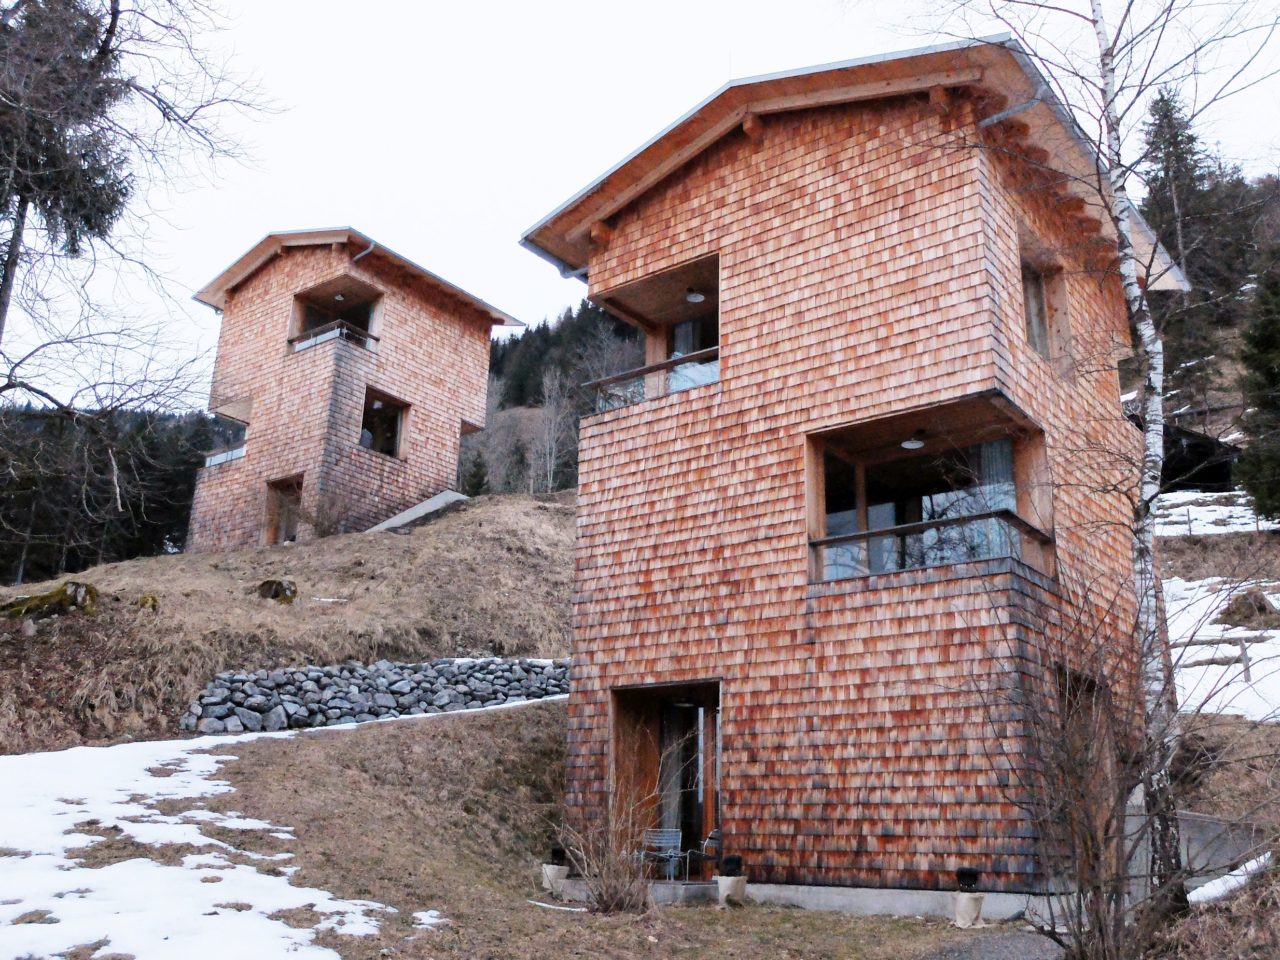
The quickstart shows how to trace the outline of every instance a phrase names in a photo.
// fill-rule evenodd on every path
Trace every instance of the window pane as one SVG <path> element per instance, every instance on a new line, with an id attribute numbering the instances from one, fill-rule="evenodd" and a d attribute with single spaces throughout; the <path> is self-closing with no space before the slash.
<path id="1" fill-rule="evenodd" d="M 824 452 L 824 488 L 826 493 L 825 532 L 828 537 L 860 532 L 857 504 L 856 471 L 852 463 L 829 452 Z M 824 550 L 822 556 L 822 577 L 828 580 L 862 576 L 868 573 L 865 554 L 867 546 L 861 542 L 832 545 Z"/>
<path id="2" fill-rule="evenodd" d="M 1013 482 L 1012 442 L 1008 439 L 930 455 L 904 458 L 887 463 L 868 466 L 866 476 L 868 530 L 875 531 L 909 524 L 948 521 L 972 515 L 1016 508 L 1016 494 Z M 1017 556 L 1018 541 L 999 519 L 947 525 L 913 533 L 872 538 L 867 543 L 867 563 L 872 573 L 1001 556 Z"/>
<path id="3" fill-rule="evenodd" d="M 1043 274 L 1030 265 L 1024 264 L 1022 268 L 1022 283 L 1024 298 L 1024 312 L 1028 341 L 1035 350 L 1045 357 L 1049 358 L 1047 307 Z"/>
<path id="4" fill-rule="evenodd" d="M 361 427 L 360 446 L 393 457 L 398 456 L 401 425 L 406 405 L 369 390 L 366 395 Z"/>

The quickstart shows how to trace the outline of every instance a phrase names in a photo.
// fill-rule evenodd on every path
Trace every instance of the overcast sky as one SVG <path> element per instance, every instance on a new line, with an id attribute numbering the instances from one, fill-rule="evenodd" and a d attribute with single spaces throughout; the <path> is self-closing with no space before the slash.
<path id="1" fill-rule="evenodd" d="M 220 43 L 232 51 L 239 71 L 252 75 L 278 111 L 253 121 L 237 121 L 231 130 L 254 157 L 248 164 L 222 164 L 212 182 L 152 202 L 148 245 L 184 300 L 269 231 L 350 225 L 530 324 L 577 302 L 586 290 L 516 243 L 526 229 L 730 78 L 919 46 L 942 39 L 902 16 L 913 1 L 774 0 L 607 2 L 460 3 L 314 0 L 223 0 L 232 21 Z M 1273 120 L 1280 87 L 1275 83 L 1215 117 L 1207 135 L 1257 172 L 1275 167 L 1280 153 L 1280 131 Z M 216 341 L 217 315 L 205 307 L 189 304 L 191 349 L 209 349 Z M 148 293 L 128 291 L 145 310 Z"/>

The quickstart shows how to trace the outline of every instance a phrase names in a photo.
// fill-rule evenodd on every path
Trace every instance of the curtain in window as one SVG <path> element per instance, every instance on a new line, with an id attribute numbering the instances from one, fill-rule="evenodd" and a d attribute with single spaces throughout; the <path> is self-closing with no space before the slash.
<path id="1" fill-rule="evenodd" d="M 1016 508 L 1011 440 L 1005 439 L 965 448 L 956 459 L 951 481 L 956 489 L 928 496 L 922 506 L 922 520 L 947 520 L 965 516 Z M 953 524 L 906 538 L 906 564 L 916 566 L 954 563 L 1000 556 L 1017 556 L 1017 542 L 1005 524 L 996 518 L 965 523 Z"/>

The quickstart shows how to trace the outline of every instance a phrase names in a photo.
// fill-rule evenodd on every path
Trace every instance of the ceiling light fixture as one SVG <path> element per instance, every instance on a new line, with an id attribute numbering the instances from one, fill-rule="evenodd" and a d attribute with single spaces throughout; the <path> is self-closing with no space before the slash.
<path id="1" fill-rule="evenodd" d="M 900 444 L 901 448 L 908 450 L 917 450 L 922 448 L 925 444 L 924 438 L 926 432 L 922 429 L 916 431 L 907 439 L 903 440 Z"/>
<path id="2" fill-rule="evenodd" d="M 344 301 L 345 299 L 344 295 L 340 293 L 334 295 L 334 300 L 340 302 Z"/>
<path id="3" fill-rule="evenodd" d="M 704 302 L 706 298 L 705 294 L 702 293 L 693 288 L 689 288 L 685 295 L 685 299 L 688 303 L 697 304 Z"/>

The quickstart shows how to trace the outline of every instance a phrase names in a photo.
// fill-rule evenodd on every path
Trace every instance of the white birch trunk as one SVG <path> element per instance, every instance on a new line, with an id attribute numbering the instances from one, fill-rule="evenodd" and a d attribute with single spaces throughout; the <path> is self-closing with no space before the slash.
<path id="1" fill-rule="evenodd" d="M 1173 685 L 1172 666 L 1162 627 L 1154 553 L 1155 527 L 1152 505 L 1160 489 L 1164 457 L 1164 345 L 1155 325 L 1139 275 L 1139 265 L 1133 242 L 1132 212 L 1121 155 L 1121 133 L 1117 107 L 1114 44 L 1109 35 L 1101 0 L 1089 0 L 1099 55 L 1107 170 L 1106 199 L 1116 232 L 1120 276 L 1129 316 L 1137 332 L 1143 381 L 1140 391 L 1143 426 L 1143 449 L 1138 497 L 1134 508 L 1133 571 L 1137 601 L 1136 634 L 1140 653 L 1146 724 L 1145 805 L 1151 820 L 1151 882 L 1159 894 L 1183 901 L 1179 828 L 1173 802 L 1170 769 L 1176 737 L 1176 691 Z"/>

